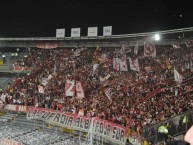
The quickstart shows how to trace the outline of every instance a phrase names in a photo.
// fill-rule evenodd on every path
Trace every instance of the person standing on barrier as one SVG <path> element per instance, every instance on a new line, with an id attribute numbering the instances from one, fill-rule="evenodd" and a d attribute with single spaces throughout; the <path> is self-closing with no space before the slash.
<path id="1" fill-rule="evenodd" d="M 164 135 L 164 139 L 165 143 L 167 143 L 168 137 L 168 128 L 167 123 L 166 123 L 162 125 L 158 128 L 158 132 Z"/>

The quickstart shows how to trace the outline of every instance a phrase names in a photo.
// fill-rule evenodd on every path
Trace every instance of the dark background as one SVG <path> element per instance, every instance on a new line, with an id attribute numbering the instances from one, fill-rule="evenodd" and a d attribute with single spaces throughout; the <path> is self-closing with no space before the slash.
<path id="1" fill-rule="evenodd" d="M 160 0 L 131 0 L 123 1 L 119 0 L 105 1 L 89 0 L 91 1 L 77 0 L 68 0 L 59 1 L 55 0 L 43 1 L 37 0 L 29 1 L 31 0 L 21 1 L 1 0 L 0 7 L 0 37 L 55 37 L 56 29 L 59 28 L 66 28 L 66 36 L 70 37 L 71 28 L 81 27 L 81 36 L 87 36 L 87 27 L 98 27 L 98 35 L 102 35 L 103 26 L 112 26 L 112 31 L 113 35 L 155 31 L 173 29 L 188 27 L 193 27 L 193 8 L 191 2 L 183 1 L 173 1 L 175 2 Z"/>

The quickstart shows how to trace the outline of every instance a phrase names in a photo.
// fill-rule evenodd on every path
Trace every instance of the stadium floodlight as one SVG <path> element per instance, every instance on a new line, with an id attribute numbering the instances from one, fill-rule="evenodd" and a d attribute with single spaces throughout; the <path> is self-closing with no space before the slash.
<path id="1" fill-rule="evenodd" d="M 2 55 L 3 58 L 5 58 L 5 55 Z"/>
<path id="2" fill-rule="evenodd" d="M 160 40 L 160 35 L 159 34 L 155 34 L 154 37 L 155 40 L 158 41 Z"/>

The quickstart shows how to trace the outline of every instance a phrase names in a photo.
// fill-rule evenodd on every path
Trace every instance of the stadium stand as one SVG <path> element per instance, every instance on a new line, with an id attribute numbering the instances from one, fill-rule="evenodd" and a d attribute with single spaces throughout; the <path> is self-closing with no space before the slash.
<path id="1" fill-rule="evenodd" d="M 193 122 L 193 115 L 192 111 L 193 105 L 193 86 L 192 82 L 193 76 L 192 56 L 193 56 L 192 46 L 184 44 L 180 44 L 177 46 L 172 44 L 168 45 L 155 45 L 151 42 L 145 42 L 144 45 L 137 46 L 132 48 L 125 45 L 119 48 L 104 48 L 100 47 L 90 48 L 85 47 L 77 48 L 69 48 L 65 49 L 61 48 L 48 49 L 32 48 L 28 51 L 28 55 L 25 59 L 16 61 L 17 65 L 31 70 L 29 74 L 20 78 L 16 78 L 15 83 L 8 85 L 5 90 L 1 90 L 1 99 L 7 104 L 21 105 L 60 111 L 65 113 L 78 114 L 81 116 L 92 117 L 118 124 L 129 129 L 130 140 L 148 141 L 150 145 L 165 140 L 163 133 L 157 130 L 161 125 L 165 125 L 168 129 L 171 141 L 176 136 L 184 134 Z M 16 139 L 21 141 L 22 139 Z"/>

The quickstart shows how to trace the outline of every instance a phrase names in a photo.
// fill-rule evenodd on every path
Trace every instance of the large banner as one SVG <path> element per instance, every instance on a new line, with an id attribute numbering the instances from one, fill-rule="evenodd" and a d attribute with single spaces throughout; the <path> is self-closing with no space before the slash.
<path id="1" fill-rule="evenodd" d="M 22 143 L 9 139 L 3 138 L 1 139 L 0 140 L 0 145 L 24 145 Z"/>
<path id="2" fill-rule="evenodd" d="M 27 119 L 36 119 L 44 121 L 48 123 L 56 124 L 59 126 L 67 128 L 86 132 L 91 133 L 91 129 L 92 130 L 92 134 L 95 135 L 100 136 L 109 140 L 113 142 L 121 145 L 125 145 L 126 144 L 127 132 L 128 131 L 127 128 L 122 126 L 105 120 L 101 120 L 95 117 L 93 121 L 91 120 L 94 118 L 83 116 L 80 116 L 76 114 L 73 114 L 63 113 L 59 111 L 55 110 L 51 110 L 43 108 L 39 108 L 31 107 L 28 109 L 27 115 Z M 91 124 L 93 124 L 93 125 L 91 128 Z"/>
<path id="3" fill-rule="evenodd" d="M 7 110 L 18 112 L 25 112 L 26 113 L 28 109 L 28 106 L 24 106 L 18 105 L 7 104 L 4 109 Z"/>
<path id="4" fill-rule="evenodd" d="M 53 43 L 49 42 L 51 43 L 37 43 L 36 47 L 39 48 L 46 49 L 50 49 L 57 48 L 58 47 L 58 43 Z"/>

